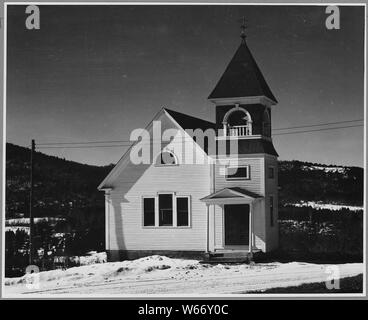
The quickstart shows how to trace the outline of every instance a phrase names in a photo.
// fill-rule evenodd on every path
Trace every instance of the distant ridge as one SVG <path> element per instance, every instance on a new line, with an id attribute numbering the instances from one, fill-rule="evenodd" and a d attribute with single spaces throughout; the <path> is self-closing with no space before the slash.
<path id="1" fill-rule="evenodd" d="M 96 189 L 99 184 L 112 168 L 112 165 L 102 167 L 84 164 L 67 160 L 37 152 L 35 170 L 35 216 L 65 216 L 71 214 L 80 214 L 80 212 L 93 212 L 98 215 L 104 215 L 104 195 Z M 313 163 L 296 160 L 292 161 L 279 161 L 279 191 L 280 205 L 287 203 L 305 201 L 318 201 L 326 203 L 343 204 L 355 206 L 361 206 L 363 202 L 363 184 L 364 170 L 359 167 L 338 166 Z M 6 143 L 6 218 L 16 217 L 18 213 L 28 213 L 29 163 L 30 149 L 9 143 Z"/>

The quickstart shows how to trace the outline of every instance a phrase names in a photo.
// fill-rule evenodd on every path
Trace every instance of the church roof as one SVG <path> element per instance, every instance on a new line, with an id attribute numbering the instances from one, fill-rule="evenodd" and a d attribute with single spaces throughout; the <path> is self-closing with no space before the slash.
<path id="1" fill-rule="evenodd" d="M 207 129 L 211 128 L 212 129 L 216 129 L 216 124 L 211 122 L 182 113 L 165 108 L 164 109 L 184 130 L 187 129 L 201 129 L 204 131 Z"/>
<path id="2" fill-rule="evenodd" d="M 179 125 L 183 130 L 190 129 L 194 130 L 197 129 L 201 129 L 204 131 L 208 129 L 214 129 L 217 133 L 218 128 L 215 123 L 198 118 L 182 113 L 165 108 L 163 108 Z M 278 155 L 273 145 L 272 141 L 267 140 L 263 139 L 243 139 L 239 140 L 238 147 L 238 154 L 255 154 L 264 153 L 276 156 Z M 208 150 L 204 150 L 208 155 Z"/>
<path id="3" fill-rule="evenodd" d="M 277 101 L 266 82 L 245 41 L 242 41 L 239 47 L 216 86 L 208 98 L 208 99 L 225 98 L 260 96 L 265 96 L 277 103 Z"/>

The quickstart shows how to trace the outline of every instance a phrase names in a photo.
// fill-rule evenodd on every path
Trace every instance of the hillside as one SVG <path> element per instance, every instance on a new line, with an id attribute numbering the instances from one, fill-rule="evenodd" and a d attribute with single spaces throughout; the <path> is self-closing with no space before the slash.
<path id="1" fill-rule="evenodd" d="M 290 203 L 294 203 L 302 201 L 311 201 L 332 204 L 342 204 L 356 206 L 363 206 L 364 170 L 359 167 L 352 167 L 328 165 L 324 165 L 299 161 L 279 161 L 279 194 L 280 204 Z"/>
<path id="2" fill-rule="evenodd" d="M 104 195 L 96 189 L 98 185 L 107 174 L 111 170 L 112 166 L 99 167 L 79 163 L 36 152 L 35 157 L 34 175 L 35 187 L 34 195 L 35 203 L 35 216 L 52 216 L 65 215 L 69 214 L 73 211 L 83 208 L 93 208 L 93 210 L 104 207 Z M 30 150 L 13 144 L 7 143 L 6 148 L 6 214 L 7 218 L 15 217 L 17 213 L 23 213 L 28 212 L 29 194 L 30 160 Z"/>
<path id="3" fill-rule="evenodd" d="M 96 189 L 98 185 L 111 169 L 112 166 L 101 167 L 83 164 L 36 152 L 35 159 L 35 216 L 63 216 L 81 212 L 103 212 L 104 202 L 104 194 Z M 301 202 L 301 200 L 308 201 L 320 201 L 324 203 L 332 203 L 362 206 L 363 200 L 363 168 L 353 167 L 329 166 L 299 161 L 280 161 L 279 170 L 280 204 Z M 6 218 L 16 217 L 18 213 L 28 213 L 29 171 L 29 161 L 30 153 L 29 149 L 8 143 L 6 147 L 7 156 L 6 163 Z"/>

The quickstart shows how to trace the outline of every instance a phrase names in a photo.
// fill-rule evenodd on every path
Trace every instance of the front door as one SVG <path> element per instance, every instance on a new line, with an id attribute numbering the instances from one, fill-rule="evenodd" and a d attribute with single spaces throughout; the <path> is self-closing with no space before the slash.
<path id="1" fill-rule="evenodd" d="M 225 245 L 229 246 L 232 245 L 249 245 L 249 204 L 237 204 L 235 205 L 224 205 L 225 225 Z"/>

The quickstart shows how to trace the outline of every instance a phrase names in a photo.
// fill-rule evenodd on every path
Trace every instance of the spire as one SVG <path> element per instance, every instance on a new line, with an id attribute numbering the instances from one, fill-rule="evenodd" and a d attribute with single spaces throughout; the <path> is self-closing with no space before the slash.
<path id="1" fill-rule="evenodd" d="M 242 42 L 245 42 L 246 36 L 246 30 L 248 27 L 247 23 L 246 25 L 246 20 L 244 15 L 241 20 L 242 23 L 240 27 L 241 31 L 240 38 L 241 36 Z"/>
<path id="2" fill-rule="evenodd" d="M 216 86 L 208 98 L 209 99 L 235 98 L 244 97 L 257 97 L 264 96 L 270 99 L 275 103 L 278 102 L 272 93 L 262 74 L 245 41 L 246 36 L 245 31 L 247 27 L 245 23 L 245 18 L 243 18 L 243 23 L 241 26 L 241 36 L 242 40 L 240 45 L 236 52 Z"/>

